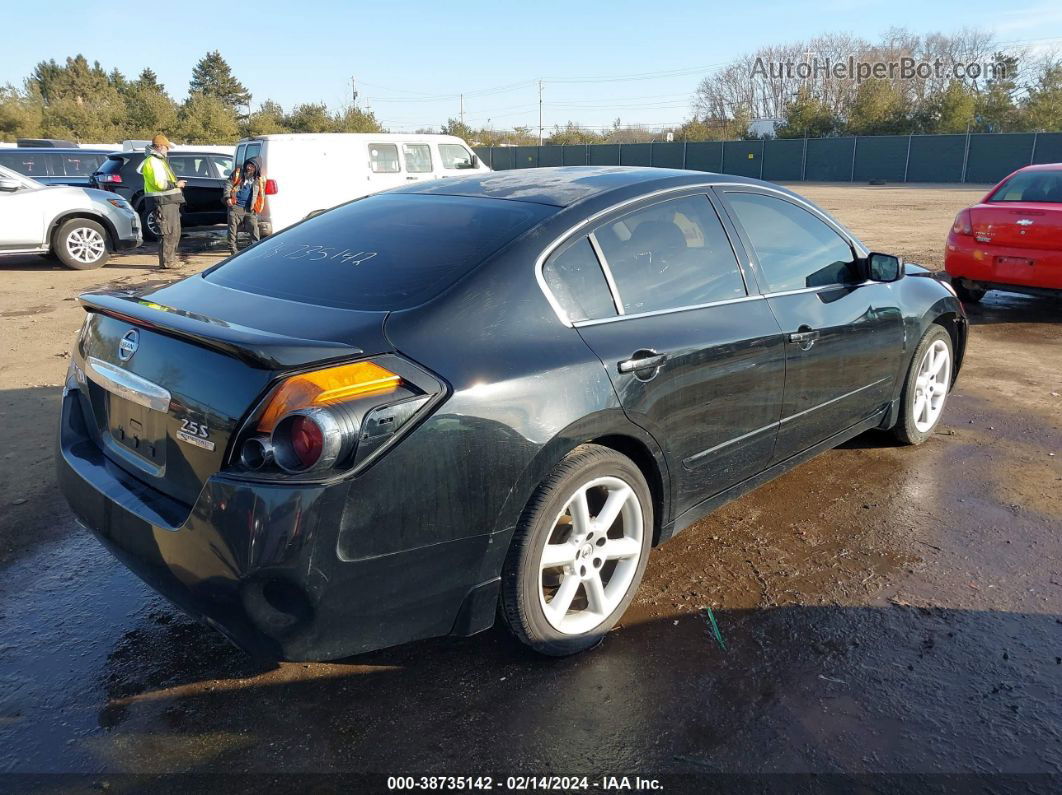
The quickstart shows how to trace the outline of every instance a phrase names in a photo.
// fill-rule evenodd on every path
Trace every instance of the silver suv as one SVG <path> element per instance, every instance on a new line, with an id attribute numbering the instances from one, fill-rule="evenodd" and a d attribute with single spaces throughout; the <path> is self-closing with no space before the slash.
<path id="1" fill-rule="evenodd" d="M 113 194 L 100 190 L 67 186 L 45 186 L 35 180 L 0 166 L 0 256 L 27 253 L 54 254 L 65 267 L 81 270 L 102 267 L 114 251 L 135 248 L 143 243 L 139 218 L 127 201 Z"/>

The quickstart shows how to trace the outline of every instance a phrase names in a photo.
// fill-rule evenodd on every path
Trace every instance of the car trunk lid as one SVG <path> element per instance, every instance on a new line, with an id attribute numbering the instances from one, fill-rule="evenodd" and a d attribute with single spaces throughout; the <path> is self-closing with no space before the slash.
<path id="1" fill-rule="evenodd" d="M 1037 202 L 991 202 L 974 206 L 971 210 L 972 231 L 977 242 L 1022 249 L 1049 249 L 1057 246 L 1057 241 L 1062 239 L 1062 205 Z"/>
<path id="2" fill-rule="evenodd" d="M 75 361 L 83 370 L 84 405 L 99 445 L 113 462 L 154 488 L 191 506 L 208 478 L 224 467 L 231 443 L 245 418 L 281 373 L 391 350 L 383 333 L 384 312 L 361 312 L 324 308 L 235 291 L 194 277 L 148 295 L 109 293 L 83 295 L 81 300 L 89 314 L 79 339 Z"/>

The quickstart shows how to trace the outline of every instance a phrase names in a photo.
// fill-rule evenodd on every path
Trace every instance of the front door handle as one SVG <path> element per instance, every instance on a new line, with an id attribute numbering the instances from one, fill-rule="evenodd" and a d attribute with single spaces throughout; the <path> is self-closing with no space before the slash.
<path id="1" fill-rule="evenodd" d="M 651 352 L 643 351 L 639 351 L 631 358 L 618 363 L 618 369 L 620 373 L 628 373 L 645 370 L 656 369 L 663 365 L 667 358 L 667 354 L 655 354 Z M 638 356 L 639 353 L 649 353 L 649 355 Z"/>
<path id="2" fill-rule="evenodd" d="M 819 332 L 805 325 L 799 327 L 797 332 L 789 333 L 787 337 L 788 341 L 799 345 L 800 349 L 806 351 L 811 348 L 819 337 Z"/>

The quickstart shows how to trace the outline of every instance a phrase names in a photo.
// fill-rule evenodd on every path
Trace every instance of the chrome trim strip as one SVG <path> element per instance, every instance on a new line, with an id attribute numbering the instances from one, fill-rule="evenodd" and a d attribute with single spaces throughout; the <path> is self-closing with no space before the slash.
<path id="1" fill-rule="evenodd" d="M 675 308 L 649 311 L 640 313 L 610 317 L 593 320 L 578 321 L 571 325 L 577 328 L 611 323 L 624 320 L 663 315 L 713 307 L 759 300 L 765 300 L 764 296 L 758 294 L 749 296 Z"/>
<path id="2" fill-rule="evenodd" d="M 864 280 L 866 281 L 854 284 L 837 284 L 816 286 L 783 291 L 764 293 L 764 297 L 769 298 L 808 293 L 845 288 L 852 289 L 878 283 L 871 280 Z"/>
<path id="3" fill-rule="evenodd" d="M 815 411 L 821 408 L 852 396 L 862 391 L 880 384 L 891 379 L 886 377 L 819 404 L 810 408 L 787 417 L 724 442 L 713 447 L 695 454 L 683 460 L 682 464 L 686 469 L 694 468 L 704 458 L 728 446 L 752 437 L 756 435 L 775 428 L 779 428 L 786 423 Z"/>
<path id="4" fill-rule="evenodd" d="M 781 190 L 770 185 L 727 181 L 711 181 L 702 183 L 693 183 L 668 187 L 627 199 L 597 212 L 579 222 L 554 239 L 537 258 L 534 266 L 536 279 L 544 295 L 560 321 L 567 327 L 575 326 L 550 290 L 544 279 L 543 268 L 546 259 L 561 245 L 581 229 L 591 225 L 601 218 L 625 207 L 672 193 L 730 187 L 746 188 L 774 193 L 788 200 L 797 202 L 840 233 L 853 244 L 860 256 L 865 256 L 870 252 L 852 233 L 837 222 L 825 216 L 822 211 L 798 195 Z M 583 323 L 598 322 L 616 319 L 611 318 L 592 321 L 583 321 Z"/>
<path id="5" fill-rule="evenodd" d="M 779 423 L 781 425 L 806 415 L 819 409 L 837 402 L 852 396 L 860 392 L 891 380 L 890 378 L 886 377 L 873 382 L 814 406 L 810 408 L 781 419 Z"/>
<path id="6" fill-rule="evenodd" d="M 171 395 L 169 391 L 143 378 L 121 368 L 93 357 L 87 357 L 85 372 L 88 377 L 100 386 L 110 392 L 137 404 L 156 411 L 167 412 L 171 401 Z"/>
<path id="7" fill-rule="evenodd" d="M 588 239 L 597 257 L 612 296 L 613 302 L 619 316 L 623 316 L 625 312 L 624 306 L 617 286 L 612 273 L 611 268 L 597 239 L 595 233 L 589 233 Z"/>
<path id="8" fill-rule="evenodd" d="M 728 446 L 769 430 L 776 429 L 780 426 L 780 422 L 774 422 L 767 425 L 744 434 L 724 442 L 713 447 L 693 455 L 683 460 L 682 464 L 686 469 L 694 468 L 704 458 Z"/>

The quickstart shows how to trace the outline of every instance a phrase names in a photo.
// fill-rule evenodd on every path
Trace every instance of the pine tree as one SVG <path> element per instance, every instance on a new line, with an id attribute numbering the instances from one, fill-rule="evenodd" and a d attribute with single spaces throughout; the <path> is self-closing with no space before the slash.
<path id="1" fill-rule="evenodd" d="M 236 78 L 218 50 L 206 54 L 195 66 L 189 86 L 189 95 L 200 94 L 218 99 L 234 111 L 250 102 L 251 96 L 247 89 Z"/>

